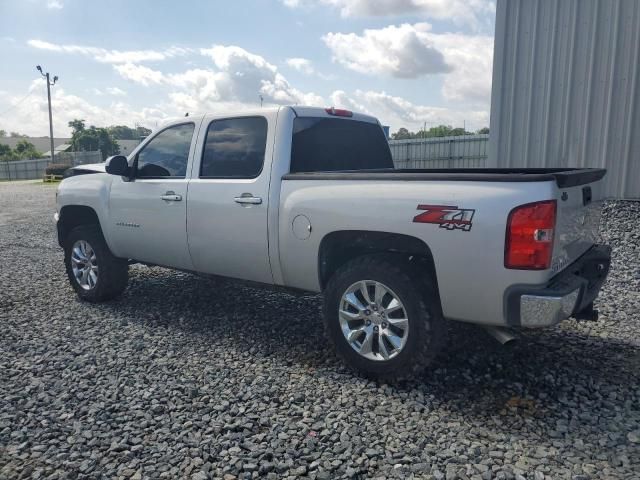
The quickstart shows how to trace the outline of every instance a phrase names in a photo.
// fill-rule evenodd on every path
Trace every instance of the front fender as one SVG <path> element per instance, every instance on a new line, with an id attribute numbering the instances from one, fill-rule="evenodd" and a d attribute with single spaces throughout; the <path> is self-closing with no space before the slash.
<path id="1" fill-rule="evenodd" d="M 98 218 L 103 235 L 110 249 L 111 247 L 111 231 L 109 227 L 109 202 L 112 180 L 112 176 L 105 173 L 96 173 L 98 174 L 74 176 L 63 180 L 59 185 L 56 197 L 57 211 L 59 216 L 64 206 L 80 206 L 92 208 Z"/>

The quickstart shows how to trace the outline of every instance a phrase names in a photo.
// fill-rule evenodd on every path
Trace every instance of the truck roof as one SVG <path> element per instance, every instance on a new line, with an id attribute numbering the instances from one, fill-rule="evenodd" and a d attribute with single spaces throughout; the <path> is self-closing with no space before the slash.
<path id="1" fill-rule="evenodd" d="M 240 115 L 244 116 L 249 115 L 260 115 L 265 113 L 276 112 L 284 108 L 290 108 L 297 117 L 325 117 L 329 118 L 336 117 L 347 120 L 354 120 L 378 124 L 377 118 L 366 114 L 341 109 L 333 106 L 325 107 L 319 107 L 292 105 L 279 106 L 228 111 L 211 111 L 207 112 L 191 113 L 186 117 L 173 117 L 164 122 L 160 127 L 161 128 L 178 123 L 187 122 L 191 118 L 201 117 L 203 114 L 208 115 L 226 115 L 233 116 Z M 329 113 L 331 111 L 336 113 Z"/>

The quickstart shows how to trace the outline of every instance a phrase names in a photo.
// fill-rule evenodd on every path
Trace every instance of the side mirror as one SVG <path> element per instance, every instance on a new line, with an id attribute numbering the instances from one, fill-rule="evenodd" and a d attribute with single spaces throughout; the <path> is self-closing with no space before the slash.
<path id="1" fill-rule="evenodd" d="M 130 170 L 126 156 L 120 155 L 116 155 L 108 158 L 105 163 L 106 163 L 105 170 L 108 174 L 120 176 L 129 176 Z"/>

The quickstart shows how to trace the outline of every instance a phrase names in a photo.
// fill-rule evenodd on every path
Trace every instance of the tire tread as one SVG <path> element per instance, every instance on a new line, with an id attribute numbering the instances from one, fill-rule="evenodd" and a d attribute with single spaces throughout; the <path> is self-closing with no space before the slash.
<path id="1" fill-rule="evenodd" d="M 446 344 L 446 323 L 443 319 L 438 295 L 433 282 L 423 271 L 419 270 L 403 257 L 392 254 L 376 254 L 355 258 L 338 269 L 328 282 L 325 292 L 324 314 L 325 332 L 336 353 L 348 364 L 368 376 L 381 381 L 390 382 L 412 378 L 422 372 L 434 359 Z M 402 284 L 402 289 L 417 301 L 415 307 L 422 325 L 418 332 L 428 332 L 427 338 L 419 338 L 413 351 L 405 360 L 387 371 L 365 369 L 354 365 L 339 343 L 343 341 L 346 348 L 351 348 L 343 339 L 340 330 L 330 323 L 338 321 L 333 314 L 335 303 L 341 298 L 340 283 L 351 274 L 359 271 L 381 271 Z M 414 288 L 416 283 L 420 284 L 421 289 Z"/>
<path id="2" fill-rule="evenodd" d="M 98 225 L 82 225 L 75 228 L 70 232 L 65 241 L 65 268 L 70 282 L 80 299 L 95 303 L 110 300 L 118 296 L 126 289 L 128 282 L 128 261 L 114 256 L 109 249 Z M 97 286 L 89 291 L 82 289 L 73 276 L 70 258 L 72 245 L 79 239 L 83 239 L 89 242 L 99 258 L 99 277 Z"/>

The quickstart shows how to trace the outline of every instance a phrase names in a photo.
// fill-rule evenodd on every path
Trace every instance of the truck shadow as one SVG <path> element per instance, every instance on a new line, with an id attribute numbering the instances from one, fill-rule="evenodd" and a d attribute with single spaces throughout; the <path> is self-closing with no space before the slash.
<path id="1" fill-rule="evenodd" d="M 640 382 L 640 346 L 590 334 L 587 328 L 570 323 L 550 330 L 525 333 L 514 345 L 503 347 L 478 327 L 460 324 L 451 325 L 448 347 L 421 378 L 383 387 L 386 395 L 410 399 L 419 411 L 427 411 L 435 407 L 463 415 L 463 420 L 506 435 L 516 435 L 524 423 L 535 425 L 541 436 L 541 445 L 551 446 L 554 438 L 568 438 L 600 445 L 603 452 L 614 456 L 616 444 L 626 441 L 626 432 L 611 432 L 603 439 L 603 425 L 609 419 L 632 411 L 637 422 L 638 386 Z M 343 382 L 362 381 L 336 358 L 324 337 L 320 296 L 295 296 L 284 293 L 254 289 L 231 282 L 208 280 L 185 274 L 140 267 L 133 269 L 130 288 L 121 299 L 101 306 L 133 322 L 141 322 L 152 328 L 176 328 L 206 344 L 215 345 L 222 337 L 236 349 L 275 362 L 284 368 L 301 369 L 322 381 Z"/>

